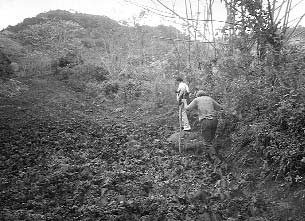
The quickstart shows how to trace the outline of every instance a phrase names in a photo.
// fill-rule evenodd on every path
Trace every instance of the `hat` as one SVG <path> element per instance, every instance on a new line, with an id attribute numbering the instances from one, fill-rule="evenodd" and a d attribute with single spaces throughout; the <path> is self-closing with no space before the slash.
<path id="1" fill-rule="evenodd" d="M 178 77 L 177 76 L 176 81 L 181 82 L 184 80 L 180 77 Z"/>

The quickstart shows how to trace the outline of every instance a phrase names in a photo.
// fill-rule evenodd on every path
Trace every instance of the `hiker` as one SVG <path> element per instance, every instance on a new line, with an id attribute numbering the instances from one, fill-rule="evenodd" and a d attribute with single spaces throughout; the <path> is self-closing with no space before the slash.
<path id="1" fill-rule="evenodd" d="M 213 99 L 206 94 L 203 90 L 200 90 L 196 92 L 196 97 L 188 106 L 186 101 L 183 101 L 184 105 L 184 109 L 189 110 L 197 109 L 198 113 L 199 123 L 200 134 L 204 140 L 205 145 L 210 148 L 210 150 L 214 156 L 217 154 L 214 147 L 212 145 L 212 141 L 214 140 L 218 123 L 218 120 L 216 115 L 216 111 L 219 111 L 223 107 Z"/>
<path id="2" fill-rule="evenodd" d="M 177 95 L 177 99 L 179 107 L 179 120 L 182 121 L 183 130 L 186 131 L 190 131 L 191 129 L 187 115 L 186 111 L 184 107 L 184 101 L 187 105 L 187 103 L 189 99 L 189 88 L 187 84 L 182 81 L 184 80 L 180 77 L 179 77 L 175 80 L 179 83 L 177 91 L 176 90 Z"/>

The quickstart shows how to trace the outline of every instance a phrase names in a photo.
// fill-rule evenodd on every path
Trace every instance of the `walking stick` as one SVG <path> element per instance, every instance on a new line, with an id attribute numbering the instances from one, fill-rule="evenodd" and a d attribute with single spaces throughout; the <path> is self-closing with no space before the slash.
<path id="1" fill-rule="evenodd" d="M 182 105 L 179 105 L 179 145 L 178 143 L 179 149 L 179 153 L 181 153 L 181 139 L 182 125 Z"/>

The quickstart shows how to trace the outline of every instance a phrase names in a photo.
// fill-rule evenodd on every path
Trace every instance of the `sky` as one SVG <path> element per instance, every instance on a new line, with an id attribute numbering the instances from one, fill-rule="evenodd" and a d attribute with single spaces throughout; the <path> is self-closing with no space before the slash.
<path id="1" fill-rule="evenodd" d="M 167 9 L 155 0 L 0 0 L 0 31 L 10 25 L 15 25 L 23 21 L 24 18 L 33 17 L 40 13 L 59 9 L 82 13 L 106 16 L 117 21 L 123 20 L 131 22 L 133 17 L 138 17 L 141 11 L 143 11 L 143 7 L 150 9 L 158 9 L 153 12 L 147 13 L 145 19 L 142 19 L 142 23 L 153 26 L 161 24 L 176 26 L 183 22 L 181 20 L 158 16 L 157 14 L 162 14 L 170 17 L 172 16 Z M 174 8 L 179 15 L 185 16 L 185 0 L 160 0 L 164 5 L 170 8 Z M 217 20 L 226 20 L 226 11 L 222 0 L 214 0 L 213 14 L 213 18 Z M 293 5 L 300 2 L 294 9 L 290 20 L 293 24 L 293 19 L 301 16 L 304 12 L 305 4 L 305 0 L 293 0 Z M 197 0 L 190 0 L 192 3 L 192 10 L 194 17 L 197 9 Z M 205 7 L 204 2 L 206 1 L 201 1 L 200 10 Z M 220 21 L 215 23 L 216 28 L 222 24 Z M 301 24 L 305 27 L 305 20 L 304 18 Z M 202 12 L 200 15 L 203 20 L 204 18 Z M 190 8 L 188 8 L 188 13 L 190 14 Z"/>
<path id="2" fill-rule="evenodd" d="M 143 11 L 143 6 L 149 8 L 157 8 L 160 10 L 154 12 L 168 15 L 168 10 L 155 1 L 149 0 L 0 0 L 0 30 L 7 27 L 9 25 L 15 25 L 21 22 L 26 18 L 33 17 L 42 12 L 59 9 L 73 11 L 90 14 L 100 15 L 104 15 L 110 18 L 118 21 L 121 20 L 132 20 L 132 17 L 137 16 Z M 164 23 L 167 24 L 172 21 L 172 19 L 161 17 L 153 13 L 146 13 L 151 15 L 147 17 L 145 23 L 152 26 Z M 162 0 L 163 3 L 171 8 L 173 7 L 173 2 L 176 2 L 174 7 L 178 12 L 185 16 L 184 0 Z M 221 13 L 216 13 L 222 15 L 222 19 L 225 19 L 225 11 L 223 6 Z M 197 0 L 191 0 L 194 9 L 198 1 Z M 216 5 L 220 6 L 220 0 L 216 0 Z"/>

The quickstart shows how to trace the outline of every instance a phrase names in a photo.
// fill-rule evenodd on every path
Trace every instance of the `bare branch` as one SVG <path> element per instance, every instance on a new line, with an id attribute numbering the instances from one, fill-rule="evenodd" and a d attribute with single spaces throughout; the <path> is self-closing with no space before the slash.
<path id="1" fill-rule="evenodd" d="M 294 38 L 304 33 L 305 33 L 305 30 L 304 30 L 300 32 L 291 37 L 292 38 Z"/>
<path id="2" fill-rule="evenodd" d="M 175 39 L 166 37 L 158 36 L 152 36 L 152 38 L 160 39 L 163 40 L 167 40 L 175 42 L 190 42 L 202 44 L 216 44 L 216 42 L 211 41 L 197 41 L 193 40 L 177 39 L 179 38 Z M 225 43 L 217 42 L 219 44 L 228 45 L 228 43 Z"/>
<path id="3" fill-rule="evenodd" d="M 283 26 L 283 30 L 284 32 L 287 27 L 287 25 L 289 17 L 289 13 L 291 8 L 291 4 L 292 0 L 288 0 L 286 7 Z"/>
<path id="4" fill-rule="evenodd" d="M 286 43 L 288 41 L 296 30 L 299 24 L 305 16 L 305 13 L 304 13 L 299 20 L 295 26 L 293 30 L 289 35 L 286 40 Z"/>
<path id="5" fill-rule="evenodd" d="M 289 21 L 288 24 L 290 24 L 294 22 L 300 18 L 303 17 L 301 16 L 303 15 L 299 16 Z"/>
<path id="6" fill-rule="evenodd" d="M 291 11 L 292 10 L 296 7 L 305 0 L 300 0 L 300 1 L 296 3 L 296 4 L 291 7 Z"/>
<path id="7" fill-rule="evenodd" d="M 191 33 L 190 32 L 190 25 L 187 21 L 188 36 L 189 43 L 188 46 L 188 67 L 191 68 L 191 52 L 190 37 Z M 185 11 L 186 17 L 188 20 L 188 13 L 187 0 L 185 0 Z"/>
<path id="8" fill-rule="evenodd" d="M 161 0 L 156 0 L 157 2 L 171 12 L 179 18 L 185 21 L 187 21 L 187 23 L 190 27 L 191 26 L 189 22 L 189 20 L 194 20 L 192 19 L 185 18 L 178 14 L 178 13 L 171 9 L 160 1 Z M 216 48 L 216 46 L 212 44 L 211 44 L 213 48 Z M 204 36 L 202 37 L 207 40 L 209 40 Z"/>
<path id="9" fill-rule="evenodd" d="M 274 21 L 277 22 L 283 6 L 285 4 L 286 0 L 282 0 L 284 1 L 274 10 L 279 12 L 277 14 L 277 15 Z"/>
<path id="10" fill-rule="evenodd" d="M 240 11 L 235 7 L 228 3 L 228 1 L 226 0 L 222 0 L 228 5 L 230 5 L 231 8 L 240 13 L 243 13 Z"/>
<path id="11" fill-rule="evenodd" d="M 275 8 L 276 0 L 273 0 L 272 11 L 272 19 L 274 19 Z M 275 22 L 275 21 L 274 20 L 274 22 Z"/>
<path id="12" fill-rule="evenodd" d="M 273 12 L 271 6 L 270 0 L 267 0 L 268 6 L 267 6 L 269 14 L 271 24 L 273 27 L 273 18 L 274 20 L 273 16 Z"/>
<path id="13" fill-rule="evenodd" d="M 197 40 L 197 33 L 198 27 L 199 13 L 200 13 L 199 8 L 200 8 L 199 5 L 200 0 L 198 0 L 197 3 L 197 14 L 195 26 L 195 40 Z"/>
<path id="14" fill-rule="evenodd" d="M 173 10 L 168 8 L 168 10 L 172 13 L 162 11 L 155 8 L 150 7 L 146 6 L 133 2 L 132 2 L 128 0 L 123 0 L 126 2 L 130 4 L 132 4 L 145 10 L 148 12 L 155 14 L 159 16 L 171 19 L 177 18 L 171 15 L 173 14 L 176 15 L 178 17 L 182 20 L 194 21 L 203 22 L 212 22 L 210 21 L 216 22 L 229 24 L 233 24 L 231 23 L 226 21 L 213 19 L 214 20 L 208 19 L 200 19 L 188 18 L 188 19 L 178 14 Z M 167 14 L 162 14 L 162 13 L 166 13 Z M 152 0 L 152 3 L 154 3 Z"/>
<path id="15" fill-rule="evenodd" d="M 165 11 L 145 5 L 141 4 L 140 3 L 128 0 L 122 0 L 128 3 L 136 6 L 146 10 L 157 11 L 155 12 L 160 13 L 164 15 L 165 16 L 170 16 L 171 14 Z M 154 2 L 151 0 L 152 4 Z"/>
<path id="16" fill-rule="evenodd" d="M 211 20 L 214 20 L 213 19 L 213 11 L 212 10 L 213 2 L 214 1 L 210 0 L 209 4 L 210 16 Z M 212 33 L 213 41 L 215 42 L 214 30 L 214 26 L 213 21 L 211 21 L 211 27 L 212 31 L 211 29 Z M 214 48 L 215 50 L 215 58 L 217 53 L 217 52 L 216 48 Z"/>
<path id="17" fill-rule="evenodd" d="M 156 0 L 158 3 L 171 12 L 177 16 L 181 19 L 185 20 L 183 17 L 176 12 L 171 9 L 160 1 L 161 0 Z"/>

